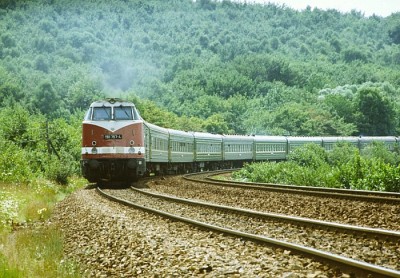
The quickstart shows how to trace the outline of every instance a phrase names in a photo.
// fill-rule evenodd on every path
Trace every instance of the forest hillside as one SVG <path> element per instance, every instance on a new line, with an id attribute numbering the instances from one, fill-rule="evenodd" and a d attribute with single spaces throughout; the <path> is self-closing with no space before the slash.
<path id="1" fill-rule="evenodd" d="M 135 103 L 145 121 L 164 127 L 188 131 L 204 131 L 222 134 L 243 134 L 309 136 L 400 136 L 400 12 L 387 17 L 365 16 L 359 12 L 341 13 L 335 10 L 306 9 L 298 12 L 285 6 L 239 3 L 226 0 L 0 0 L 0 277 L 79 277 L 78 261 L 68 259 L 65 253 L 68 236 L 53 225 L 58 218 L 65 222 L 65 213 L 74 217 L 75 210 L 64 211 L 65 201 L 58 207 L 63 215 L 53 217 L 55 204 L 77 189 L 90 186 L 80 176 L 81 145 L 83 116 L 92 101 L 109 97 L 119 97 Z M 307 145 L 290 153 L 286 163 L 250 164 L 237 173 L 237 178 L 267 182 L 400 192 L 400 149 L 390 152 L 385 146 L 373 143 L 361 151 L 349 145 L 335 147 L 328 155 L 321 146 Z M 91 257 L 86 261 L 93 262 L 93 253 L 86 253 Z M 83 234 L 74 227 L 74 235 Z"/>
<path id="2" fill-rule="evenodd" d="M 365 17 L 361 12 L 342 13 L 332 10 L 307 9 L 301 12 L 282 6 L 239 3 L 205 0 L 196 1 L 184 0 L 163 1 L 151 0 L 93 0 L 89 1 L 67 0 L 48 0 L 26 1 L 2 0 L 0 6 L 0 107 L 5 108 L 20 105 L 31 114 L 44 116 L 48 120 L 68 118 L 83 112 L 93 100 L 104 97 L 122 97 L 136 102 L 146 120 L 167 127 L 223 133 L 299 135 L 394 135 L 399 133 L 400 102 L 400 13 L 383 18 L 378 16 Z"/>

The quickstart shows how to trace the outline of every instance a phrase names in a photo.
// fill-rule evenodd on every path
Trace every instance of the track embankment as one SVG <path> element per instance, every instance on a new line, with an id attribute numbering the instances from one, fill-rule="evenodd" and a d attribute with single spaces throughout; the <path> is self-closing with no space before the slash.
<path id="1" fill-rule="evenodd" d="M 52 221 L 59 225 L 65 234 L 65 254 L 70 258 L 76 261 L 81 265 L 83 274 L 92 277 L 144 277 L 167 276 L 190 277 L 196 276 L 205 277 L 347 277 L 350 275 L 342 274 L 338 270 L 311 259 L 295 255 L 289 251 L 262 245 L 217 233 L 199 229 L 186 224 L 166 219 L 135 209 L 131 209 L 109 201 L 97 194 L 94 189 L 79 190 L 57 206 Z"/>
<path id="2" fill-rule="evenodd" d="M 61 227 L 65 235 L 65 254 L 81 264 L 83 274 L 92 277 L 105 277 L 168 276 L 191 277 L 195 276 L 210 277 L 348 277 L 352 275 L 335 267 L 295 254 L 291 251 L 273 247 L 247 240 L 228 236 L 218 232 L 209 231 L 112 202 L 102 197 L 92 187 L 76 192 L 57 206 L 52 221 Z M 148 180 L 145 184 L 147 191 L 151 191 L 210 202 L 223 205 L 271 213 L 276 213 L 368 227 L 400 231 L 400 210 L 399 205 L 342 199 L 280 193 L 201 184 L 184 180 L 179 176 Z M 372 252 L 371 246 L 366 247 Z M 245 223 L 251 223 L 248 218 Z"/>

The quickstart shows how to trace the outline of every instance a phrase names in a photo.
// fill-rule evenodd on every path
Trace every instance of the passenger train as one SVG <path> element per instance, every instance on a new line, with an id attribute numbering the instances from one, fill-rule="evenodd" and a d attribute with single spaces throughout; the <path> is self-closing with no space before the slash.
<path id="1" fill-rule="evenodd" d="M 180 173 L 241 167 L 245 162 L 266 161 L 270 160 L 275 161 L 285 160 L 288 154 L 296 148 L 308 143 L 315 143 L 330 151 L 336 142 L 348 142 L 361 148 L 373 141 L 382 141 L 390 150 L 400 143 L 398 137 L 303 137 L 269 136 L 222 135 L 199 132 L 188 132 L 171 129 L 163 128 L 147 122 L 141 118 L 134 104 L 120 99 L 112 98 L 92 103 L 85 116 L 82 126 L 82 154 L 81 167 L 83 175 L 90 182 L 122 181 L 126 182 L 135 181 L 141 177 L 154 173 L 159 174 Z"/>

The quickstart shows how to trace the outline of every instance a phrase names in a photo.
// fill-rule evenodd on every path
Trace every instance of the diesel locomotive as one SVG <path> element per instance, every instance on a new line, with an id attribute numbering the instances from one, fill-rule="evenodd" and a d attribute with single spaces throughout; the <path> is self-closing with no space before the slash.
<path id="1" fill-rule="evenodd" d="M 133 103 L 123 101 L 119 99 L 108 99 L 103 101 L 98 101 L 91 104 L 82 124 L 82 152 L 81 167 L 83 175 L 89 182 L 114 181 L 133 181 L 144 174 L 146 170 L 144 132 L 144 123 Z"/>
<path id="2" fill-rule="evenodd" d="M 393 136 L 383 137 L 304 137 L 270 136 L 223 135 L 200 132 L 189 132 L 163 128 L 144 121 L 133 103 L 113 98 L 92 103 L 87 112 L 82 125 L 82 153 L 81 168 L 84 177 L 91 182 L 116 181 L 130 182 L 150 173 L 163 174 L 180 173 L 241 167 L 245 162 L 264 161 L 271 160 L 276 161 L 285 160 L 288 154 L 298 147 L 310 143 L 318 144 L 327 150 L 331 150 L 337 142 L 347 142 L 361 149 L 373 141 L 381 141 L 391 150 L 400 144 L 398 138 Z"/>

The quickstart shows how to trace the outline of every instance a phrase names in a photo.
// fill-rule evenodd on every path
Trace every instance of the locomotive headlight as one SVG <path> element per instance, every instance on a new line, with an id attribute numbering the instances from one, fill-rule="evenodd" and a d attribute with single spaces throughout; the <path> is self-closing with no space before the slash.
<path id="1" fill-rule="evenodd" d="M 95 147 L 93 147 L 91 151 L 93 155 L 94 154 L 97 154 L 97 148 Z"/>
<path id="2" fill-rule="evenodd" d="M 96 141 L 92 141 L 92 146 L 96 146 L 97 144 L 97 142 Z"/>
<path id="3" fill-rule="evenodd" d="M 134 144 L 134 140 L 130 140 L 130 145 L 133 146 Z"/>

